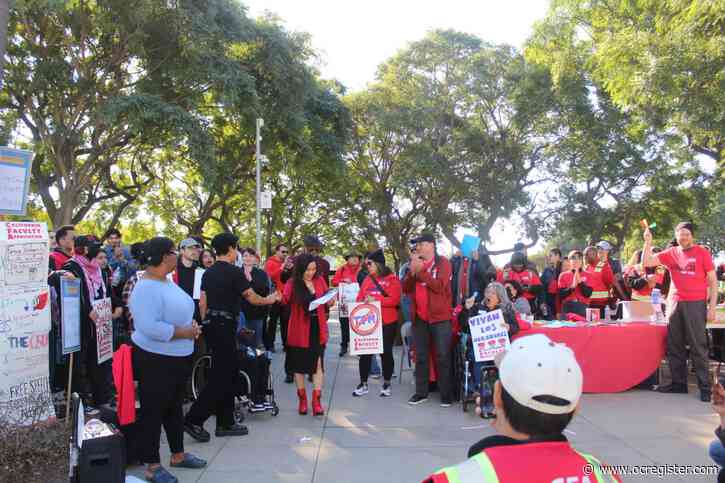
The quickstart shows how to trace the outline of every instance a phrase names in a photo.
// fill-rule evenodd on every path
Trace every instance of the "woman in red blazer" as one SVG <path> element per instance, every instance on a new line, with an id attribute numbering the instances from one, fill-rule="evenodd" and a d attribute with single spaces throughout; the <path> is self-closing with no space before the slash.
<path id="1" fill-rule="evenodd" d="M 311 312 L 308 307 L 312 301 L 324 295 L 329 288 L 323 278 L 316 275 L 317 269 L 315 258 L 308 254 L 302 254 L 296 258 L 292 276 L 285 284 L 282 303 L 290 306 L 290 318 L 288 324 L 286 366 L 294 375 L 299 401 L 298 414 L 307 414 L 307 399 L 305 383 L 305 374 L 313 374 L 313 386 L 312 399 L 313 415 L 324 415 L 324 410 L 320 401 L 323 382 L 323 372 L 324 350 L 329 336 L 325 306 L 321 306 Z M 328 305 L 335 304 L 333 299 Z"/>
<path id="2" fill-rule="evenodd" d="M 402 290 L 399 278 L 386 265 L 383 250 L 377 250 L 367 256 L 365 263 L 368 271 L 368 275 L 363 282 L 357 298 L 357 302 L 371 302 L 376 301 L 380 302 L 383 321 L 383 349 L 382 362 L 384 383 L 380 394 L 381 398 L 391 396 L 390 382 L 394 371 L 393 345 L 397 331 L 398 313 Z M 359 397 L 368 393 L 368 379 L 373 355 L 362 355 L 359 360 L 360 383 L 353 392 L 353 396 Z"/>

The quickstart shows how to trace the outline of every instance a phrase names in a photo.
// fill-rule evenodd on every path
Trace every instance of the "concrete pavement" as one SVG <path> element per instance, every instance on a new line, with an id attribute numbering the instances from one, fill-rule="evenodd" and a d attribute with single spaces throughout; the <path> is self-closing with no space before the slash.
<path id="1" fill-rule="evenodd" d="M 277 399 L 281 412 L 276 418 L 267 413 L 247 416 L 249 436 L 233 438 L 215 438 L 213 419 L 207 422 L 206 427 L 212 434 L 212 442 L 200 444 L 185 436 L 186 450 L 208 460 L 209 466 L 203 471 L 171 469 L 183 483 L 280 482 L 348 483 L 381 481 L 392 482 L 418 482 L 438 468 L 463 460 L 470 445 L 493 432 L 486 422 L 471 413 L 463 413 L 460 404 L 441 409 L 436 393 L 425 403 L 415 407 L 406 404 L 413 390 L 411 372 L 404 372 L 402 384 L 395 378 L 392 398 L 379 398 L 378 393 L 383 381 L 370 380 L 370 395 L 356 399 L 350 394 L 358 382 L 357 357 L 338 358 L 339 324 L 330 322 L 331 340 L 325 357 L 326 377 L 323 399 L 326 411 L 325 417 L 301 416 L 296 413 L 296 397 L 294 386 L 283 383 L 282 353 L 277 353 L 273 366 Z M 706 451 L 718 420 L 708 405 L 698 401 L 696 387 L 691 386 L 690 395 L 662 395 L 648 391 L 634 390 L 619 394 L 585 395 L 580 413 L 575 417 L 566 434 L 578 450 L 591 453 L 611 465 L 712 465 Z M 670 476 L 657 480 L 685 482 L 715 481 L 715 476 Z M 168 448 L 162 441 L 162 463 L 168 464 Z M 655 477 L 631 476 L 624 481 L 649 481 Z M 143 468 L 134 466 L 128 473 L 142 478 Z M 396 352 L 396 374 L 399 359 Z"/>

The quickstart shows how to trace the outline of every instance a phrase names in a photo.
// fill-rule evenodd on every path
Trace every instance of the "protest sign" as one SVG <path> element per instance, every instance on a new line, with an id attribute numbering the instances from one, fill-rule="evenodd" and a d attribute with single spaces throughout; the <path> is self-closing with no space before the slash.
<path id="1" fill-rule="evenodd" d="M 0 412 L 9 424 L 27 425 L 43 421 L 55 416 L 50 393 L 48 363 L 50 319 L 50 303 L 47 283 L 48 249 L 48 235 L 45 223 L 25 222 L 0 222 Z"/>
<path id="2" fill-rule="evenodd" d="M 112 310 L 111 299 L 107 297 L 92 302 L 93 310 L 96 314 L 96 319 L 95 324 L 96 328 L 97 348 L 97 356 L 98 365 L 112 358 L 113 354 L 113 337 Z"/>
<path id="3" fill-rule="evenodd" d="M 60 283 L 61 295 L 61 315 L 62 353 L 65 355 L 79 351 L 81 343 L 80 326 L 80 296 L 81 284 L 79 280 L 71 280 L 62 278 Z"/>
<path id="4" fill-rule="evenodd" d="M 29 151 L 15 149 L 4 147 L 0 147 L 0 187 L 0 214 L 19 215 L 25 215 L 27 203 L 33 153 Z"/>
<path id="5" fill-rule="evenodd" d="M 381 354 L 384 352 L 383 347 L 383 340 L 382 329 L 383 323 L 380 303 L 376 301 L 371 303 L 354 303 L 349 305 L 350 348 L 350 354 L 354 356 L 358 355 Z"/>
<path id="6" fill-rule="evenodd" d="M 479 248 L 480 242 L 480 238 L 470 235 L 466 234 L 463 238 L 461 245 L 461 252 L 464 257 L 471 257 L 473 252 Z"/>
<path id="7" fill-rule="evenodd" d="M 476 316 L 469 319 L 469 324 L 475 359 L 478 362 L 489 361 L 494 359 L 497 354 L 504 352 L 509 349 L 510 343 L 507 328 L 504 326 L 505 322 L 501 309 Z"/>
<path id="8" fill-rule="evenodd" d="M 358 283 L 340 283 L 338 288 L 339 292 L 339 311 L 340 317 L 347 317 L 349 313 L 348 308 L 349 305 L 355 303 L 360 287 Z"/>

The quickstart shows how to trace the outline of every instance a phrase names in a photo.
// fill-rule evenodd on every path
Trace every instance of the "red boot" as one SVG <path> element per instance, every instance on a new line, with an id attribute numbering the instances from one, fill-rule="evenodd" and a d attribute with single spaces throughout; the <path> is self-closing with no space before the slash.
<path id="1" fill-rule="evenodd" d="M 297 389 L 297 393 L 299 401 L 298 411 L 300 415 L 306 415 L 308 411 L 308 407 L 306 391 L 305 389 Z"/>
<path id="2" fill-rule="evenodd" d="M 324 415 L 324 409 L 321 404 L 321 390 L 313 390 L 312 395 L 312 401 L 313 415 L 316 416 Z"/>

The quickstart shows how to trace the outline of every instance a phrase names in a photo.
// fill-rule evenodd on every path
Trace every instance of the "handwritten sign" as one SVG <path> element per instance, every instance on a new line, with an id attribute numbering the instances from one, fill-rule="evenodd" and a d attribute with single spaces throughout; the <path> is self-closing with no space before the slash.
<path id="1" fill-rule="evenodd" d="M 80 296 L 81 284 L 79 280 L 70 280 L 63 278 L 60 283 L 61 295 L 61 308 L 62 318 L 61 322 L 62 344 L 62 352 L 64 355 L 79 351 L 81 345 L 80 322 Z"/>
<path id="2" fill-rule="evenodd" d="M 383 323 L 380 303 L 376 301 L 371 303 L 355 303 L 349 305 L 350 348 L 350 355 L 359 355 L 382 354 L 384 351 L 382 329 Z"/>
<path id="3" fill-rule="evenodd" d="M 49 385 L 48 359 L 50 320 L 50 306 L 49 293 L 46 279 L 48 258 L 47 229 L 44 223 L 25 223 L 5 222 L 0 224 L 0 413 L 7 417 L 9 424 L 30 425 L 55 417 Z"/>
<path id="4" fill-rule="evenodd" d="M 510 343 L 507 328 L 504 326 L 505 322 L 501 309 L 490 312 L 473 317 L 469 319 L 469 324 L 473 346 L 475 359 L 477 362 L 490 361 L 494 359 L 497 354 L 504 352 L 509 349 Z"/>
<path id="5" fill-rule="evenodd" d="M 349 305 L 355 303 L 360 287 L 358 283 L 339 283 L 339 309 L 340 317 L 347 317 L 349 313 L 348 308 Z"/>
<path id="6" fill-rule="evenodd" d="M 113 354 L 113 336 L 112 313 L 112 306 L 110 297 L 106 297 L 92 302 L 93 309 L 97 316 L 95 323 L 96 327 L 97 349 L 97 356 L 98 365 L 112 358 Z"/>
<path id="7" fill-rule="evenodd" d="M 32 152 L 4 147 L 0 147 L 0 185 L 2 188 L 0 191 L 0 214 L 25 215 L 26 211 L 29 186 L 33 154 Z"/>

